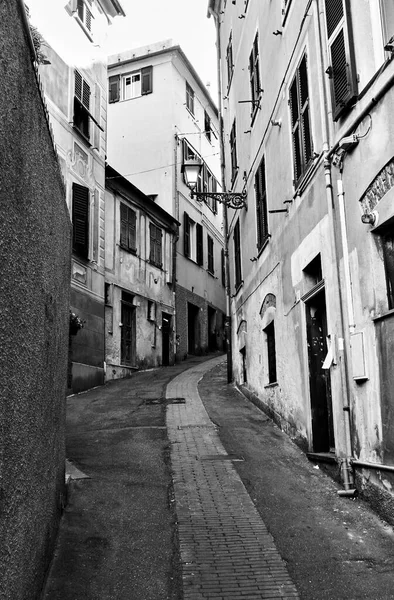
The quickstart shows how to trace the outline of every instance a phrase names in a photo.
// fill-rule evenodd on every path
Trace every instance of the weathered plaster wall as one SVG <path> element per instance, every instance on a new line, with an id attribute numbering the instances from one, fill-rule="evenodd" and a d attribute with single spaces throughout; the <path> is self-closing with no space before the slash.
<path id="1" fill-rule="evenodd" d="M 2 379 L 0 387 L 0 574 L 0 596 L 2 600 L 33 600 L 38 598 L 53 549 L 61 507 L 64 482 L 64 421 L 68 339 L 70 260 L 70 223 L 64 195 L 63 184 L 49 132 L 18 3 L 11 0 L 4 0 L 0 5 L 0 76 L 2 83 L 0 102 L 0 161 L 2 165 L 0 180 L 0 310 L 2 317 L 0 322 Z"/>

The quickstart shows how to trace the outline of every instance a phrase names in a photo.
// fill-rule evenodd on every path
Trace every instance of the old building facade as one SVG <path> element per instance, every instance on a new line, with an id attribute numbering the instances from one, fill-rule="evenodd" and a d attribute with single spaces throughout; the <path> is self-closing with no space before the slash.
<path id="1" fill-rule="evenodd" d="M 353 489 L 354 477 L 358 487 L 392 518 L 393 455 L 392 390 L 393 299 L 392 220 L 394 216 L 392 198 L 394 148 L 391 115 L 394 96 L 394 69 L 393 56 L 394 13 L 391 2 L 384 0 L 296 0 L 274 2 L 210 0 L 209 8 L 218 32 L 221 81 L 221 112 L 223 116 L 227 190 L 247 191 L 248 210 L 229 211 L 229 231 L 233 367 L 236 381 L 305 448 L 319 459 L 335 460 L 341 464 L 346 489 Z"/>
<path id="2" fill-rule="evenodd" d="M 66 188 L 67 200 L 73 227 L 71 278 L 71 309 L 85 324 L 78 334 L 72 337 L 71 361 L 72 365 L 71 388 L 74 393 L 104 383 L 104 211 L 107 93 L 106 57 L 100 47 L 105 37 L 106 30 L 113 17 L 125 15 L 118 0 L 75 0 L 55 2 L 49 5 L 41 0 L 30 0 L 29 5 L 32 21 L 44 38 L 43 50 L 47 60 L 40 67 L 40 75 Z"/>
<path id="3" fill-rule="evenodd" d="M 178 224 L 176 220 L 115 170 L 107 165 L 106 176 L 105 221 L 106 225 L 105 247 L 105 310 L 106 380 L 127 376 L 137 369 L 171 365 L 175 361 L 173 338 L 175 307 L 173 272 L 173 259 L 175 240 L 178 234 Z"/>
<path id="4" fill-rule="evenodd" d="M 217 110 L 200 78 L 180 48 L 167 41 L 109 57 L 108 158 L 111 165 L 180 222 L 179 238 L 174 249 L 173 279 L 175 283 L 176 309 L 172 351 L 179 361 L 189 355 L 223 348 L 225 301 L 223 276 L 222 207 L 213 201 L 201 202 L 191 198 L 182 174 L 182 163 L 195 157 L 202 161 L 203 168 L 199 184 L 200 191 L 216 191 L 220 174 L 218 125 Z"/>

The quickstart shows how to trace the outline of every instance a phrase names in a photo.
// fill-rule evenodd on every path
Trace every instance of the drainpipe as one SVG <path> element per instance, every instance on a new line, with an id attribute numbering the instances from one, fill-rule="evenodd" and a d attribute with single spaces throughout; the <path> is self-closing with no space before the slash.
<path id="1" fill-rule="evenodd" d="M 331 245 L 334 251 L 335 257 L 335 285 L 338 291 L 339 308 L 340 318 L 340 336 L 343 340 L 344 322 L 342 296 L 340 282 L 339 254 L 337 241 L 335 233 L 334 202 L 331 167 L 330 159 L 331 153 L 329 150 L 329 139 L 330 135 L 327 114 L 328 103 L 324 75 L 323 42 L 322 29 L 320 19 L 319 0 L 315 0 L 316 10 L 313 12 L 319 40 L 318 47 L 320 67 L 319 88 L 322 99 L 323 97 L 322 124 L 323 134 L 325 138 L 323 142 L 325 183 L 326 187 L 326 197 L 330 231 Z M 344 399 L 342 408 L 344 415 L 344 432 L 346 452 L 346 457 L 342 462 L 342 471 L 344 486 L 345 489 L 338 491 L 338 495 L 352 497 L 357 492 L 354 488 L 353 475 L 351 467 L 351 461 L 352 455 L 350 410 L 349 401 L 350 393 L 348 379 L 348 374 L 347 359 L 345 347 L 343 347 L 343 359 L 340 363 L 341 382 L 341 386 L 344 391 Z"/>
<path id="2" fill-rule="evenodd" d="M 177 340 L 177 335 L 176 318 L 177 314 L 176 305 L 176 296 L 177 274 L 177 243 L 179 239 L 179 224 L 174 229 L 173 243 L 172 245 L 173 249 L 172 264 L 172 280 L 173 302 L 173 337 L 174 359 L 176 364 L 178 351 Z M 178 144 L 178 138 L 175 134 L 174 163 L 174 198 L 175 218 L 179 223 L 179 199 L 177 185 L 178 187 L 178 154 L 177 150 Z"/>
<path id="3" fill-rule="evenodd" d="M 231 310 L 231 288 L 230 275 L 229 254 L 228 217 L 227 206 L 223 203 L 223 223 L 224 245 L 225 277 L 226 307 L 225 326 L 227 357 L 227 380 L 229 384 L 233 380 L 232 357 L 232 333 Z M 221 171 L 221 178 L 222 192 L 226 191 L 225 161 L 223 125 L 222 110 L 222 87 L 221 72 L 220 68 L 221 64 L 220 58 L 221 54 L 220 33 L 220 19 L 211 6 L 209 7 L 208 16 L 213 15 L 215 23 L 216 29 L 217 61 L 218 102 L 219 130 L 220 151 Z"/>

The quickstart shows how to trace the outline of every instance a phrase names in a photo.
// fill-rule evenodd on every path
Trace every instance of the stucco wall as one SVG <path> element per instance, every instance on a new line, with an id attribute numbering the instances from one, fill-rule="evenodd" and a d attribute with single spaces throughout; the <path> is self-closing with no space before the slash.
<path id="1" fill-rule="evenodd" d="M 0 5 L 0 74 L 3 92 L 0 97 L 0 158 L 2 166 L 0 181 L 0 310 L 2 317 L 0 322 L 2 382 L 0 386 L 0 540 L 0 599 L 5 600 L 33 600 L 39 596 L 52 551 L 60 515 L 64 481 L 64 405 L 67 366 L 70 259 L 70 226 L 62 182 L 34 72 L 18 2 L 4 0 Z"/>

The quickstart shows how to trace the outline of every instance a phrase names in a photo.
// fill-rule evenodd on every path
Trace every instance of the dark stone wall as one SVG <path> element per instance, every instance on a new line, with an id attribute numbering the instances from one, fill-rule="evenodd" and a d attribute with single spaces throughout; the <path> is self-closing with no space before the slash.
<path id="1" fill-rule="evenodd" d="M 33 66 L 19 1 L 3 0 L 0 4 L 0 79 L 3 85 L 0 100 L 0 314 L 0 362 L 1 366 L 0 409 L 0 600 L 34 600 L 39 597 L 54 546 L 64 490 L 64 427 L 68 337 L 71 230 L 62 181 Z"/>

